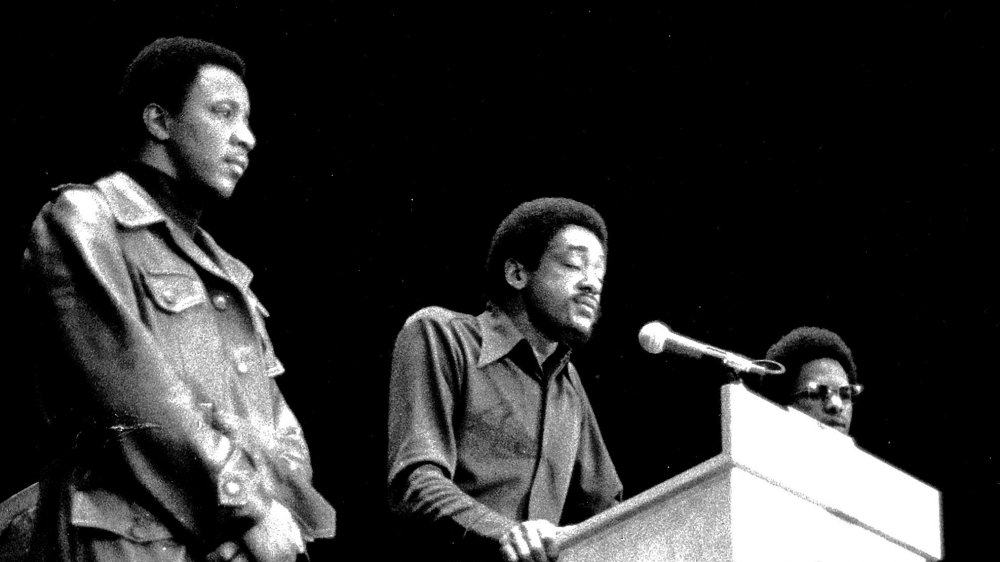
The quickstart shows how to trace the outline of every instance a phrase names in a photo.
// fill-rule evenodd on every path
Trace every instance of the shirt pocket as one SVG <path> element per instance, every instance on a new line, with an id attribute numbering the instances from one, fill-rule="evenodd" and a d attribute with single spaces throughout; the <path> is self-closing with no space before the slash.
<path id="1" fill-rule="evenodd" d="M 145 271 L 142 275 L 142 279 L 150 298 L 158 308 L 167 313 L 180 313 L 206 301 L 207 297 L 206 292 L 198 278 L 185 272 L 169 271 Z"/>

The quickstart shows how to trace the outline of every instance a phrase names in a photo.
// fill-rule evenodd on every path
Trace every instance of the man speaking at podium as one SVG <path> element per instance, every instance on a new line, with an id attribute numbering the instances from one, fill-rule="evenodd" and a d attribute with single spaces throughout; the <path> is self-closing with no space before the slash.
<path id="1" fill-rule="evenodd" d="M 419 311 L 406 321 L 395 343 L 389 392 L 388 441 L 388 477 L 390 506 L 407 538 L 408 559 L 551 561 L 558 556 L 555 539 L 570 526 L 612 506 L 621 499 L 622 486 L 605 446 L 583 386 L 570 358 L 571 350 L 587 341 L 599 316 L 601 293 L 606 269 L 607 231 L 603 218 L 591 207 L 570 199 L 548 198 L 523 203 L 502 221 L 494 236 L 486 264 L 488 309 L 477 317 L 432 306 Z"/>

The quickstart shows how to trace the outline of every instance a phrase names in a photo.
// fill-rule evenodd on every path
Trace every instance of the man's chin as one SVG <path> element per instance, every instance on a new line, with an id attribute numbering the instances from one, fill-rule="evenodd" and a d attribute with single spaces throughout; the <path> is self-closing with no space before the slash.
<path id="1" fill-rule="evenodd" d="M 829 427 L 838 431 L 846 435 L 849 433 L 849 426 L 845 422 L 837 420 L 819 420 L 823 423 Z"/>
<path id="2" fill-rule="evenodd" d="M 529 321 L 550 340 L 559 342 L 574 347 L 587 343 L 591 337 L 592 331 L 597 322 L 596 313 L 593 317 L 571 314 L 563 316 L 546 313 L 543 308 L 527 307 Z"/>
<path id="3" fill-rule="evenodd" d="M 227 200 L 231 198 L 235 190 L 239 180 L 239 178 L 231 179 L 232 178 L 227 178 L 217 183 L 213 190 L 218 200 L 223 201 Z"/>
<path id="4" fill-rule="evenodd" d="M 587 343 L 591 338 L 593 332 L 594 322 L 581 323 L 579 322 L 574 322 L 571 325 L 564 327 L 562 341 L 571 347 L 576 347 Z"/>
<path id="5" fill-rule="evenodd" d="M 849 435 L 849 427 L 845 425 L 833 425 L 832 427 L 836 430 L 845 435 Z"/>

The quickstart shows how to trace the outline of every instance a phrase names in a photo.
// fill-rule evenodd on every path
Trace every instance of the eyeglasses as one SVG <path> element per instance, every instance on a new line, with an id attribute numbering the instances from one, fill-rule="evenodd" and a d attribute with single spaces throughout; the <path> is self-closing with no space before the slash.
<path id="1" fill-rule="evenodd" d="M 846 385 L 838 387 L 832 387 L 827 385 L 816 383 L 809 383 L 806 389 L 799 390 L 792 394 L 792 399 L 805 398 L 816 401 L 825 401 L 835 394 L 839 396 L 842 401 L 846 403 L 851 402 L 862 392 L 863 386 L 859 384 Z"/>

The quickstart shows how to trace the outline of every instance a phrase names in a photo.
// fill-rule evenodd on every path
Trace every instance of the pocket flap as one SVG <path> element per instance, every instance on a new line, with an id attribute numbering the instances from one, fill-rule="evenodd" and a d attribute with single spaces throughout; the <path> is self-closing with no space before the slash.
<path id="1" fill-rule="evenodd" d="M 151 297 L 160 308 L 168 312 L 179 313 L 208 299 L 199 279 L 180 272 L 144 272 L 143 280 Z"/>

